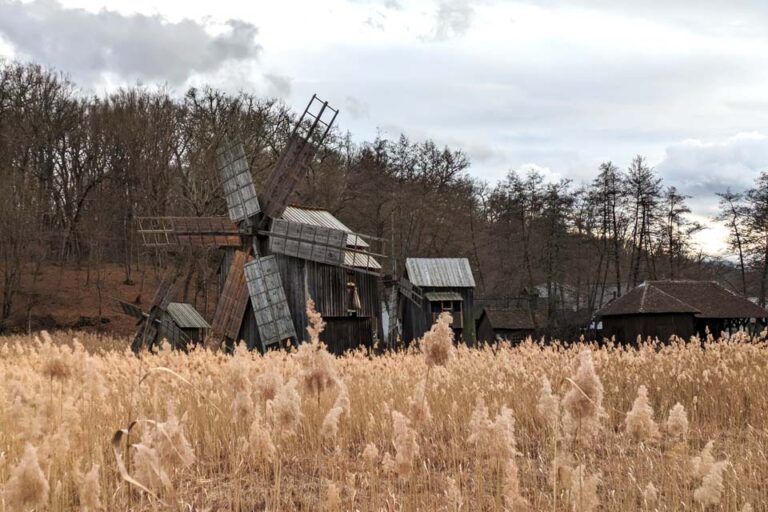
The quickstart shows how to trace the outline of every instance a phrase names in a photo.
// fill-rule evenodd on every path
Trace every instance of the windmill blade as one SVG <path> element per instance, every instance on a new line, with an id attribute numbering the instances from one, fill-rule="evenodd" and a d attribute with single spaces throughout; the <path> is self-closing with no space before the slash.
<path id="1" fill-rule="evenodd" d="M 265 256 L 248 263 L 244 266 L 244 273 L 261 341 L 262 352 L 286 339 L 297 337 L 295 329 L 291 316 L 275 256 Z"/>
<path id="2" fill-rule="evenodd" d="M 178 278 L 180 274 L 174 273 L 173 275 L 164 277 L 156 291 L 151 304 L 150 310 L 158 309 L 164 311 L 172 300 L 178 290 L 179 284 Z M 151 310 L 149 314 L 153 314 Z"/>
<path id="3" fill-rule="evenodd" d="M 345 249 L 347 242 L 347 233 L 341 230 L 307 224 L 288 221 L 281 219 L 274 219 L 269 233 L 269 248 L 271 252 L 338 266 L 344 265 Z"/>
<path id="4" fill-rule="evenodd" d="M 219 176 L 222 184 L 228 208 L 229 217 L 233 222 L 238 223 L 255 215 L 261 211 L 251 173 L 247 161 L 242 143 L 225 144 L 220 147 L 217 156 Z"/>
<path id="5" fill-rule="evenodd" d="M 280 156 L 267 181 L 262 198 L 264 213 L 272 218 L 279 218 L 287 205 L 289 197 L 307 173 L 309 162 L 328 134 L 339 111 L 331 107 L 324 101 L 314 95 L 297 122 L 290 136 L 286 147 Z"/>
<path id="6" fill-rule="evenodd" d="M 253 258 L 243 251 L 236 251 L 230 264 L 224 286 L 217 304 L 212 324 L 213 332 L 217 335 L 233 341 L 237 341 L 242 321 L 244 317 L 248 299 L 248 290 L 244 275 L 244 265 Z"/>
<path id="7" fill-rule="evenodd" d="M 121 308 L 123 313 L 126 315 L 141 320 L 145 315 L 141 309 L 135 305 L 121 300 L 117 300 Z"/>
<path id="8" fill-rule="evenodd" d="M 141 217 L 137 219 L 138 225 L 138 232 L 141 236 L 144 246 L 170 249 L 184 246 L 207 247 L 240 247 L 241 240 L 238 228 L 235 224 L 225 217 Z"/>

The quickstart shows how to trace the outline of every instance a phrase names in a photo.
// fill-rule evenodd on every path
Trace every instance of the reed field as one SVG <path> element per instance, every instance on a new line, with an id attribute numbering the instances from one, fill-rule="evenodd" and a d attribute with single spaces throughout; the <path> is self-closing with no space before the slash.
<path id="1" fill-rule="evenodd" d="M 409 350 L 372 355 L 361 350 L 336 359 L 322 348 L 322 319 L 310 310 L 312 321 L 307 343 L 292 352 L 276 351 L 263 356 L 239 347 L 232 356 L 215 349 L 194 349 L 187 353 L 164 349 L 136 356 L 127 349 L 128 341 L 67 332 L 0 339 L 0 511 L 127 510 L 523 510 L 540 511 L 717 510 L 768 510 L 768 349 L 765 338 L 734 335 L 727 338 L 644 343 L 632 348 L 614 344 L 558 343 L 484 346 L 476 349 L 453 345 L 446 318 Z"/>

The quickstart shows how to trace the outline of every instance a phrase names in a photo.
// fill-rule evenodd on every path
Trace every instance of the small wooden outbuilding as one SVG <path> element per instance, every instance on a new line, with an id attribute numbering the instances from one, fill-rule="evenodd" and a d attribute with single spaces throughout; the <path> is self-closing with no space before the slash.
<path id="1" fill-rule="evenodd" d="M 453 318 L 452 326 L 456 340 L 472 345 L 476 342 L 475 325 L 473 314 L 475 282 L 469 262 L 466 258 L 407 258 L 404 279 L 409 285 L 418 291 L 422 298 L 421 304 L 411 300 L 404 300 L 402 316 L 403 339 L 408 343 L 426 333 L 442 312 L 450 312 Z"/>
<path id="2" fill-rule="evenodd" d="M 639 334 L 642 338 L 655 337 L 666 342 L 673 334 L 685 339 L 695 335 L 704 336 L 707 329 L 716 337 L 722 332 L 733 332 L 740 329 L 752 330 L 762 326 L 768 316 L 768 311 L 740 295 L 725 288 L 715 281 L 704 281 L 679 280 L 675 281 L 647 281 L 606 305 L 594 314 L 601 325 L 600 335 L 605 338 L 613 337 L 620 342 L 634 342 Z"/>
<path id="3" fill-rule="evenodd" d="M 478 341 L 484 341 L 488 342 L 505 340 L 518 343 L 535 334 L 536 327 L 530 310 L 526 308 L 500 308 L 482 307 L 476 309 L 475 322 Z"/>

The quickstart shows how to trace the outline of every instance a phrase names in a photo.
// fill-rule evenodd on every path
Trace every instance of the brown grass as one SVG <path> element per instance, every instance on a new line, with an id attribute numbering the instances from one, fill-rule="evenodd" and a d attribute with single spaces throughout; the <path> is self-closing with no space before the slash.
<path id="1" fill-rule="evenodd" d="M 638 348 L 525 344 L 478 349 L 459 347 L 443 366 L 429 365 L 418 351 L 372 356 L 361 351 L 340 358 L 304 357 L 279 351 L 263 356 L 238 349 L 234 357 L 208 350 L 146 354 L 139 358 L 125 350 L 127 340 L 106 340 L 109 350 L 98 348 L 106 339 L 85 335 L 75 342 L 70 334 L 54 334 L 50 341 L 25 337 L 0 338 L 0 451 L 1 512 L 14 510 L 19 498 L 41 510 L 214 510 L 356 510 L 593 510 L 621 511 L 630 510 L 742 510 L 748 502 L 754 510 L 766 510 L 768 495 L 768 349 L 765 340 L 738 336 L 714 342 L 674 342 L 668 345 L 646 344 Z M 121 478 L 110 442 L 115 432 L 135 423 L 127 436 L 117 437 L 128 475 L 151 493 Z M 325 386 L 301 386 L 310 368 L 334 375 Z M 552 389 L 542 389 L 545 376 Z"/>

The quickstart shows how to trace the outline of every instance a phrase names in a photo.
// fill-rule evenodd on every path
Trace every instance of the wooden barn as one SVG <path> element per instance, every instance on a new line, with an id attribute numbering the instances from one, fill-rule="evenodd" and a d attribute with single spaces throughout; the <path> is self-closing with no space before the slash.
<path id="1" fill-rule="evenodd" d="M 344 266 L 337 266 L 281 254 L 274 254 L 292 322 L 299 342 L 306 339 L 307 318 L 305 311 L 307 299 L 312 298 L 327 325 L 320 339 L 327 344 L 330 352 L 340 354 L 347 350 L 362 346 L 371 347 L 380 333 L 381 324 L 380 291 L 380 264 L 375 258 L 353 251 L 369 249 L 369 244 L 329 212 L 323 209 L 288 206 L 282 214 L 281 219 L 306 225 L 329 228 L 347 232 Z M 233 297 L 233 304 L 241 305 L 241 311 L 231 316 L 228 326 L 222 328 L 222 332 L 230 331 L 229 339 L 245 340 L 249 348 L 258 348 L 262 346 L 258 327 L 251 302 Z M 224 298 L 239 294 L 245 297 L 248 293 L 243 280 L 237 281 L 230 280 L 233 290 L 226 289 L 227 275 L 233 271 L 239 276 L 243 274 L 243 267 L 252 258 L 242 251 L 230 250 L 220 266 L 220 281 Z M 266 246 L 261 250 L 266 252 Z"/>
<path id="2" fill-rule="evenodd" d="M 536 327 L 529 308 L 504 308 L 476 307 L 475 321 L 477 341 L 488 342 L 505 340 L 518 343 L 535 334 Z"/>
<path id="3" fill-rule="evenodd" d="M 707 329 L 716 336 L 723 332 L 734 332 L 741 329 L 762 329 L 762 325 L 768 316 L 768 311 L 745 298 L 712 281 L 700 281 L 681 280 L 677 281 L 648 281 L 633 289 L 626 294 L 614 300 L 594 314 L 602 326 L 599 334 L 605 338 L 613 337 L 620 342 L 634 342 L 638 335 L 644 338 L 654 337 L 666 342 L 673 334 L 685 339 L 695 335 L 704 336 Z"/>
<path id="4" fill-rule="evenodd" d="M 402 300 L 402 320 L 403 340 L 407 343 L 422 336 L 431 326 L 440 314 L 445 311 L 450 312 L 453 318 L 452 326 L 455 333 L 455 339 L 472 345 L 476 342 L 475 325 L 473 315 L 475 282 L 469 262 L 466 258 L 407 258 L 402 290 L 415 290 L 422 300 Z"/>

